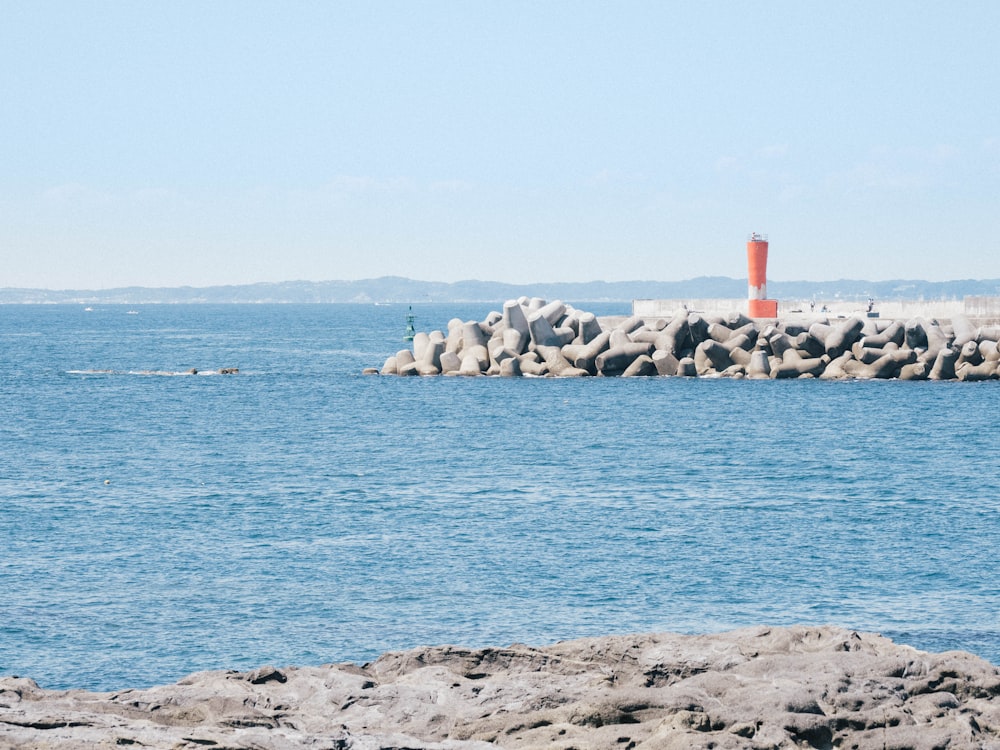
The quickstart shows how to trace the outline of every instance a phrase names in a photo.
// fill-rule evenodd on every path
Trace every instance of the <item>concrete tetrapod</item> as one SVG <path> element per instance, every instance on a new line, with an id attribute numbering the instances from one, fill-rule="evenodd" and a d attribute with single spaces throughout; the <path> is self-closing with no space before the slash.
<path id="1" fill-rule="evenodd" d="M 445 348 L 445 341 L 443 337 L 435 337 L 429 339 L 424 348 L 423 354 L 420 360 L 420 365 L 419 370 L 421 375 L 433 375 L 441 372 L 441 356 L 444 352 Z"/>
<path id="2" fill-rule="evenodd" d="M 679 361 L 671 352 L 662 350 L 655 350 L 651 356 L 655 369 L 660 376 L 675 376 L 677 373 Z"/>
<path id="3" fill-rule="evenodd" d="M 558 334 L 541 311 L 539 311 L 531 314 L 528 318 L 528 323 L 530 334 L 531 345 L 536 347 L 541 346 L 555 346 L 560 347 L 564 344 L 569 343 L 572 337 L 567 340 L 562 335 Z"/>
<path id="4" fill-rule="evenodd" d="M 906 347 L 913 349 L 926 349 L 928 341 L 925 326 L 925 321 L 921 318 L 914 318 L 907 321 L 904 325 Z"/>
<path id="5" fill-rule="evenodd" d="M 463 332 L 464 322 L 458 318 L 453 318 L 447 323 L 446 351 L 456 353 L 460 351 L 463 345 Z"/>
<path id="6" fill-rule="evenodd" d="M 722 372 L 734 364 L 729 352 L 722 344 L 715 340 L 709 339 L 699 343 L 695 350 L 694 359 L 698 375 L 705 375 L 711 372 Z"/>
<path id="7" fill-rule="evenodd" d="M 567 311 L 567 307 L 565 303 L 560 300 L 555 300 L 546 304 L 537 310 L 536 314 L 544 317 L 549 324 L 554 328 L 558 326 L 560 321 L 564 318 Z M 530 323 L 530 315 L 529 317 L 529 325 Z"/>
<path id="8" fill-rule="evenodd" d="M 956 367 L 960 367 L 965 364 L 978 365 L 982 363 L 983 359 L 982 354 L 977 343 L 972 340 L 968 340 L 965 344 L 960 347 L 960 351 L 958 359 L 956 363 Z"/>
<path id="9" fill-rule="evenodd" d="M 563 354 L 578 368 L 584 370 L 593 375 L 597 373 L 596 357 L 609 348 L 611 333 L 606 331 L 600 333 L 587 344 L 571 344 L 563 347 Z"/>
<path id="10" fill-rule="evenodd" d="M 826 352 L 831 358 L 835 358 L 847 350 L 860 338 L 862 329 L 865 323 L 864 319 L 854 316 L 832 330 L 826 337 L 825 342 Z"/>
<path id="11" fill-rule="evenodd" d="M 978 331 L 965 315 L 956 315 L 951 319 L 951 323 L 954 336 L 953 346 L 957 347 L 961 347 L 967 342 L 973 341 L 977 340 Z"/>
<path id="12" fill-rule="evenodd" d="M 406 349 L 398 351 L 395 357 L 397 370 L 398 375 L 417 375 L 417 362 L 412 352 Z"/>
<path id="13" fill-rule="evenodd" d="M 518 377 L 522 376 L 521 363 L 519 359 L 515 358 L 511 358 L 501 362 L 499 375 L 503 377 Z"/>
<path id="14" fill-rule="evenodd" d="M 700 343 L 708 338 L 708 323 L 702 316 L 697 313 L 689 313 L 687 320 L 687 328 L 690 339 L 690 346 L 695 347 Z"/>
<path id="15" fill-rule="evenodd" d="M 880 333 L 863 336 L 859 343 L 864 347 L 881 348 L 890 343 L 894 343 L 898 346 L 903 344 L 905 339 L 905 330 L 903 325 L 898 321 L 893 321 L 889 326 Z"/>
<path id="16" fill-rule="evenodd" d="M 722 344 L 726 342 L 734 335 L 734 331 L 722 323 L 711 323 L 708 327 L 707 332 L 710 339 L 719 343 Z"/>
<path id="17" fill-rule="evenodd" d="M 866 365 L 870 364 L 884 355 L 888 349 L 868 346 L 863 346 L 864 338 L 854 344 L 851 348 L 851 352 L 855 360 Z"/>
<path id="18" fill-rule="evenodd" d="M 817 340 L 824 345 L 825 349 L 827 338 L 833 330 L 831 326 L 823 322 L 815 322 L 808 327 L 807 331 L 811 337 Z"/>
<path id="19" fill-rule="evenodd" d="M 786 351 L 793 350 L 795 345 L 791 337 L 784 333 L 779 331 L 775 331 L 765 338 L 772 352 L 777 357 L 782 358 Z"/>
<path id="20" fill-rule="evenodd" d="M 622 332 L 626 334 L 630 334 L 645 326 L 641 317 L 631 316 L 615 326 L 614 330 Z"/>
<path id="21" fill-rule="evenodd" d="M 610 349 L 618 348 L 628 344 L 637 343 L 647 344 L 652 343 L 642 339 L 636 340 L 634 336 L 630 335 L 616 328 L 610 331 L 609 346 Z"/>
<path id="22" fill-rule="evenodd" d="M 994 379 L 998 377 L 997 364 L 995 361 L 984 361 L 974 365 L 967 362 L 961 365 L 956 367 L 956 374 L 958 379 L 962 381 L 978 381 Z"/>
<path id="23" fill-rule="evenodd" d="M 917 361 L 912 363 L 903 365 L 897 377 L 901 380 L 927 380 L 930 369 L 926 362 L 921 361 Z"/>
<path id="24" fill-rule="evenodd" d="M 697 377 L 697 371 L 694 359 L 690 357 L 684 357 L 679 360 L 676 372 L 676 376 L 689 377 Z"/>
<path id="25" fill-rule="evenodd" d="M 445 351 L 440 356 L 440 361 L 441 373 L 446 375 L 452 373 L 457 373 L 460 371 L 462 360 L 456 352 L 452 351 Z"/>
<path id="26" fill-rule="evenodd" d="M 808 332 L 800 332 L 794 339 L 794 348 L 799 351 L 804 358 L 821 357 L 826 353 L 825 344 L 810 336 Z"/>
<path id="27" fill-rule="evenodd" d="M 840 356 L 831 360 L 827 365 L 823 372 L 819 377 L 825 380 L 836 380 L 847 379 L 851 377 L 844 368 L 847 363 L 854 360 L 851 352 L 847 351 Z"/>
<path id="28" fill-rule="evenodd" d="M 423 331 L 419 331 L 414 334 L 412 342 L 413 356 L 415 361 L 420 362 L 423 360 L 424 353 L 430 340 L 429 334 Z"/>
<path id="29" fill-rule="evenodd" d="M 483 372 L 480 358 L 474 353 L 467 353 L 462 357 L 459 371 L 460 375 L 475 376 L 479 375 Z"/>
<path id="30" fill-rule="evenodd" d="M 754 343 L 746 333 L 734 331 L 734 335 L 727 341 L 720 345 L 728 352 L 733 362 L 745 366 L 749 363 L 750 357 L 750 353 L 754 347 Z"/>
<path id="31" fill-rule="evenodd" d="M 602 334 L 602 330 L 599 322 L 596 316 L 592 313 L 584 312 L 579 316 L 579 323 L 580 331 L 578 336 L 574 343 L 586 345 Z"/>
<path id="32" fill-rule="evenodd" d="M 537 353 L 532 351 L 518 357 L 519 365 L 523 375 L 541 376 L 547 373 L 547 367 L 542 363 L 541 359 Z"/>
<path id="33" fill-rule="evenodd" d="M 649 355 L 643 354 L 634 360 L 622 373 L 621 377 L 644 376 L 652 376 L 657 374 L 655 364 Z"/>
<path id="34" fill-rule="evenodd" d="M 501 341 L 502 345 L 501 350 L 513 356 L 518 356 L 526 351 L 530 338 L 530 334 L 513 328 L 504 328 L 501 333 Z"/>
<path id="35" fill-rule="evenodd" d="M 934 380 L 951 380 L 956 378 L 955 367 L 955 363 L 957 359 L 957 352 L 949 347 L 943 349 L 939 352 L 929 373 L 929 379 Z"/>
<path id="36" fill-rule="evenodd" d="M 683 311 L 676 311 L 667 326 L 660 330 L 654 342 L 655 349 L 669 352 L 676 357 L 688 345 L 689 337 L 687 331 L 687 313 Z"/>
<path id="37" fill-rule="evenodd" d="M 524 340 L 528 340 L 529 328 L 524 308 L 517 301 L 511 300 L 504 303 L 502 320 L 506 329 L 518 332 Z"/>
<path id="38" fill-rule="evenodd" d="M 924 336 L 926 343 L 926 350 L 922 353 L 918 353 L 919 358 L 923 361 L 932 362 L 936 359 L 938 353 L 943 349 L 955 345 L 950 337 L 936 321 L 923 326 Z"/>
<path id="39" fill-rule="evenodd" d="M 916 353 L 912 350 L 890 350 L 868 365 L 864 364 L 856 360 L 845 363 L 844 370 L 854 377 L 864 379 L 886 379 L 896 377 L 904 365 L 916 362 Z"/>
<path id="40" fill-rule="evenodd" d="M 825 369 L 830 360 L 829 356 L 810 358 L 802 358 L 795 349 L 787 349 L 781 357 L 781 362 L 778 366 L 771 369 L 770 375 L 771 379 L 792 378 L 807 376 L 819 377 Z"/>
<path id="41" fill-rule="evenodd" d="M 632 343 L 616 347 L 612 347 L 598 355 L 595 361 L 596 368 L 600 374 L 608 376 L 621 374 L 638 357 L 642 355 L 649 355 L 653 350 L 653 345 L 645 343 Z"/>
<path id="42" fill-rule="evenodd" d="M 576 367 L 564 356 L 560 347 L 556 346 L 539 346 L 536 350 L 542 357 L 548 368 L 549 374 L 561 377 L 577 377 L 590 374 L 587 371 Z"/>
<path id="43" fill-rule="evenodd" d="M 996 326 L 983 326 L 977 330 L 977 339 L 980 341 L 988 340 L 996 342 L 1000 342 L 1000 327 Z"/>

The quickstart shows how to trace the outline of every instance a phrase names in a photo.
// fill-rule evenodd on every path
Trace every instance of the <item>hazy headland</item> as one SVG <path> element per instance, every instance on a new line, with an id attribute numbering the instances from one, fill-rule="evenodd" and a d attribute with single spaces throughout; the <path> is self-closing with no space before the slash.
<path id="1" fill-rule="evenodd" d="M 53 303 L 74 304 L 272 303 L 432 303 L 499 302 L 524 295 L 581 302 L 629 302 L 634 299 L 741 298 L 747 294 L 747 280 L 718 276 L 705 276 L 682 281 L 548 282 L 517 284 L 475 280 L 448 282 L 425 281 L 393 276 L 360 280 L 294 281 L 199 287 L 126 287 L 106 289 L 53 289 L 0 288 L 0 304 L 36 304 Z M 774 298 L 855 301 L 871 298 L 880 301 L 905 300 L 959 300 L 966 296 L 1000 296 L 1000 279 L 965 279 L 948 281 L 898 280 L 875 281 L 842 279 L 830 281 L 768 281 L 769 295 Z"/>

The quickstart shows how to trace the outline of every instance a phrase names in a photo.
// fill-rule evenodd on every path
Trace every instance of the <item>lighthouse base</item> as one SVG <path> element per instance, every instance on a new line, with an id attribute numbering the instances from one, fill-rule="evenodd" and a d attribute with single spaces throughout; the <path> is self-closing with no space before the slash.
<path id="1" fill-rule="evenodd" d="M 751 299 L 747 301 L 749 306 L 748 313 L 749 317 L 754 318 L 776 318 L 778 309 L 778 301 L 773 299 Z"/>

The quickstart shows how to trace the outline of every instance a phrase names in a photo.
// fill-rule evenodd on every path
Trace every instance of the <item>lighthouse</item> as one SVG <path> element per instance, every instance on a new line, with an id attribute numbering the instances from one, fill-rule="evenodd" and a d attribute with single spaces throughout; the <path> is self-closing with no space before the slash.
<path id="1" fill-rule="evenodd" d="M 767 299 L 766 288 L 766 270 L 768 251 L 768 243 L 767 236 L 754 232 L 748 237 L 747 246 L 748 268 L 748 313 L 751 318 L 777 318 L 777 300 Z"/>

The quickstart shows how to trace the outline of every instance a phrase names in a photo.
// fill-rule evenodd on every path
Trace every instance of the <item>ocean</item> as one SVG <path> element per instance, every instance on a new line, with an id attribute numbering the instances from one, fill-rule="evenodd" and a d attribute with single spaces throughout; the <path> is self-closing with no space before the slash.
<path id="1" fill-rule="evenodd" d="M 402 347 L 407 305 L 260 305 L 0 305 L 0 675 L 32 676 L 44 687 L 111 690 L 172 682 L 193 671 L 369 660 L 386 650 L 450 643 L 473 646 L 545 643 L 584 636 L 646 631 L 713 632 L 750 625 L 829 624 L 875 632 L 926 650 L 965 649 L 1000 664 L 1000 476 L 996 448 L 1000 383 L 763 381 L 667 378 L 501 379 L 362 376 Z M 417 330 L 445 329 L 450 317 L 479 320 L 501 305 L 414 304 Z M 600 315 L 629 313 L 627 305 L 575 305 Z"/>

